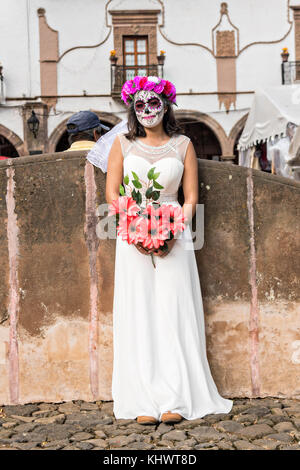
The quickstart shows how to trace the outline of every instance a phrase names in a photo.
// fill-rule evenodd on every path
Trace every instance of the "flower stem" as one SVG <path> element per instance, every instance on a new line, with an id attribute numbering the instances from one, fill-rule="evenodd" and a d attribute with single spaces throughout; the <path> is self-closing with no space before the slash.
<path id="1" fill-rule="evenodd" d="M 154 267 L 155 269 L 156 267 L 156 266 L 154 262 L 154 258 L 153 253 L 151 253 L 151 257 L 152 263 Z"/>

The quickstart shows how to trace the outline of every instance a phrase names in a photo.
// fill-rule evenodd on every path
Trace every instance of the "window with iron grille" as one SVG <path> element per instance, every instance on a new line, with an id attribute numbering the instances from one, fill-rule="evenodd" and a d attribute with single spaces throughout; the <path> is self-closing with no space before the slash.
<path id="1" fill-rule="evenodd" d="M 123 36 L 123 62 L 125 70 L 125 80 L 129 80 L 133 79 L 137 75 L 142 76 L 146 76 L 149 63 L 148 40 L 148 36 Z"/>

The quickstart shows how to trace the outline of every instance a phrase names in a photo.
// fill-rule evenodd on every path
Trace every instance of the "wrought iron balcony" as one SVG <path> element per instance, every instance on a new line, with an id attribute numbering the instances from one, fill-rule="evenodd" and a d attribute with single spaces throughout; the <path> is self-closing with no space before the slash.
<path id="1" fill-rule="evenodd" d="M 111 67 L 111 94 L 113 98 L 121 99 L 121 95 L 120 97 L 122 87 L 125 81 L 133 79 L 136 75 L 145 76 L 158 76 L 163 78 L 163 65 L 160 64 L 143 66 L 124 66 L 112 64 Z"/>
<path id="2" fill-rule="evenodd" d="M 289 85 L 289 84 L 300 83 L 300 61 L 293 61 L 295 62 L 285 61 L 287 62 L 282 62 L 282 84 Z"/>

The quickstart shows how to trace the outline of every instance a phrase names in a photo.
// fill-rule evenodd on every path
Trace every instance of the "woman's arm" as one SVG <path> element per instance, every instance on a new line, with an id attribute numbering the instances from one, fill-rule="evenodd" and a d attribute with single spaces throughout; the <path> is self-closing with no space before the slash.
<path id="1" fill-rule="evenodd" d="M 107 168 L 106 187 L 106 200 L 108 204 L 109 204 L 120 196 L 120 186 L 123 182 L 123 157 L 121 145 L 118 135 L 114 141 L 111 148 L 108 158 Z M 137 250 L 146 255 L 148 255 L 152 252 L 145 249 L 140 244 L 136 245 Z"/>
<path id="2" fill-rule="evenodd" d="M 192 219 L 196 211 L 196 205 L 198 202 L 198 163 L 197 158 L 193 144 L 190 142 L 187 147 L 185 159 L 184 164 L 184 168 L 183 179 L 182 183 L 184 195 L 184 203 L 182 207 L 184 213 L 187 218 L 185 224 L 188 225 Z M 172 240 L 167 242 L 168 246 L 168 252 L 164 251 L 158 250 L 158 253 L 152 253 L 156 256 L 164 257 L 171 251 L 177 239 L 173 238 Z"/>
<path id="3" fill-rule="evenodd" d="M 196 205 L 198 202 L 198 162 L 195 150 L 191 141 L 187 148 L 184 164 L 184 170 L 182 184 L 184 195 L 184 203 L 182 207 L 185 215 L 187 218 L 186 224 L 190 223 L 196 211 Z"/>
<path id="4" fill-rule="evenodd" d="M 114 200 L 118 198 L 120 194 L 120 185 L 123 181 L 123 157 L 122 153 L 121 144 L 118 136 L 116 136 L 111 148 L 108 158 L 107 168 L 106 187 L 106 201 L 109 205 Z"/>

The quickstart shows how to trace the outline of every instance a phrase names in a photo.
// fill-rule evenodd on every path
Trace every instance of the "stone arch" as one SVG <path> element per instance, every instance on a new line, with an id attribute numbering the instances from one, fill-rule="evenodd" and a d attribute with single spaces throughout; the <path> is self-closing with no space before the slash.
<path id="1" fill-rule="evenodd" d="M 0 125 L 0 134 L 6 138 L 15 148 L 19 155 L 19 156 L 23 156 L 27 154 L 26 153 L 24 143 L 15 133 L 1 124 Z"/>
<path id="2" fill-rule="evenodd" d="M 49 138 L 48 143 L 49 153 L 54 153 L 58 142 L 66 130 L 66 124 L 69 118 L 69 117 L 63 121 L 54 129 Z M 121 121 L 121 119 L 115 115 L 111 113 L 103 112 L 99 112 L 95 110 L 90 110 L 96 113 L 101 121 L 105 121 L 113 126 L 117 124 Z"/>
<path id="3" fill-rule="evenodd" d="M 248 117 L 248 113 L 247 113 L 235 123 L 230 132 L 228 139 L 228 143 L 231 154 L 234 155 L 234 149 L 236 141 L 237 138 L 244 127 Z"/>
<path id="4" fill-rule="evenodd" d="M 228 138 L 223 128 L 217 121 L 207 114 L 196 111 L 188 110 L 179 110 L 175 111 L 175 115 L 178 120 L 183 120 L 187 119 L 201 122 L 208 126 L 213 132 L 219 142 L 223 156 L 229 155 L 228 152 Z"/>

